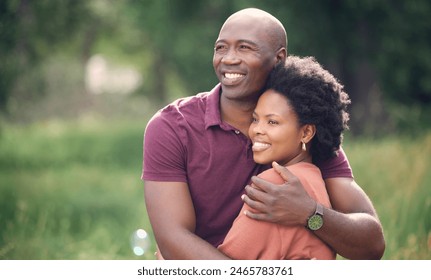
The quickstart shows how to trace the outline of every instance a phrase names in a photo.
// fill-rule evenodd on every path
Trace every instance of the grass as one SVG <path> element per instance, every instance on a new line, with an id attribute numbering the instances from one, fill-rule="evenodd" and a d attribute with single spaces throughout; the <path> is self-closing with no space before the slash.
<path id="1" fill-rule="evenodd" d="M 154 242 L 143 199 L 143 185 L 140 179 L 142 160 L 142 138 L 146 120 L 140 121 L 116 121 L 106 122 L 88 121 L 68 122 L 53 121 L 22 126 L 4 124 L 0 132 L 0 259 L 153 259 Z M 387 244 L 384 259 L 431 259 L 431 132 L 424 136 L 414 140 L 391 138 L 380 140 L 346 140 L 345 149 L 349 157 L 356 179 L 372 199 L 384 227 Z M 144 228 L 150 235 L 152 246 L 143 256 L 134 256 L 130 244 L 131 235 L 137 228 Z"/>
<path id="2" fill-rule="evenodd" d="M 93 123 L 68 124 L 55 122 L 21 127 L 7 127 L 3 129 L 0 142 L 0 218 L 2 226 L 0 230 L 0 259 L 141 259 L 133 254 L 130 244 L 130 239 L 134 229 L 143 228 L 151 233 L 143 200 L 143 185 L 140 179 L 142 156 L 142 137 L 145 124 L 111 123 L 107 124 Z M 154 248 L 142 257 L 151 258 Z"/>
<path id="3" fill-rule="evenodd" d="M 350 160 L 356 180 L 366 191 L 373 201 L 383 225 L 387 244 L 384 259 L 408 259 L 412 260 L 423 259 L 431 259 L 431 132 L 415 139 L 403 138 L 391 138 L 375 141 L 365 140 L 351 142 L 347 141 L 345 148 Z"/>

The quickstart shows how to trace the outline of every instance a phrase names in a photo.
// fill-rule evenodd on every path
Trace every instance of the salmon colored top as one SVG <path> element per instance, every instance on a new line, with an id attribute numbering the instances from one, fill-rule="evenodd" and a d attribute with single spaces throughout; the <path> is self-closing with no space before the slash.
<path id="1" fill-rule="evenodd" d="M 254 220 L 243 214 L 244 210 L 251 210 L 245 203 L 243 208 L 233 224 L 225 239 L 218 249 L 228 256 L 233 259 L 247 260 L 264 259 L 271 260 L 294 259 L 335 259 L 336 255 L 334 251 L 304 226 L 282 226 L 277 224 Z M 301 162 L 287 167 L 301 182 L 305 189 L 312 198 L 326 207 L 330 208 L 331 206 L 322 176 L 320 170 L 314 164 Z M 270 181 L 277 184 L 281 184 L 285 182 L 278 173 L 272 168 L 261 173 L 259 177 Z"/>

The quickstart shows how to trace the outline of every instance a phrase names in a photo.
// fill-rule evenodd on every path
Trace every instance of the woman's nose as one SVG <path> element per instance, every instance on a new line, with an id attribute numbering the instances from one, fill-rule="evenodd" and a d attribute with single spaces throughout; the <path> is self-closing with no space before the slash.
<path id="1" fill-rule="evenodd" d="M 252 131 L 253 135 L 256 135 L 263 134 L 263 132 L 262 128 L 259 124 L 259 122 L 255 121 L 251 124 L 250 129 L 251 127 L 251 133 Z"/>

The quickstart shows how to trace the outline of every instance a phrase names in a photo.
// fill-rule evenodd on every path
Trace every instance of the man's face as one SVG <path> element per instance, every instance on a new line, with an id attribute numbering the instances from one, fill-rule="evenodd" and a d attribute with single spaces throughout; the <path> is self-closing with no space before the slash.
<path id="1" fill-rule="evenodd" d="M 269 73 L 272 69 L 277 61 L 275 46 L 272 46 L 263 24 L 248 17 L 237 17 L 227 21 L 221 30 L 215 45 L 213 60 L 213 65 L 217 76 L 222 86 L 223 95 L 228 98 L 237 99 L 256 99 L 260 94 L 264 86 Z"/>

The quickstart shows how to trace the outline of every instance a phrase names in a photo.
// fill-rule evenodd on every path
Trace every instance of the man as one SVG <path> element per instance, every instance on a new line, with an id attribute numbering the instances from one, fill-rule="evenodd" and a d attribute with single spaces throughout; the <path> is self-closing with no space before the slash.
<path id="1" fill-rule="evenodd" d="M 283 185 L 274 185 L 253 176 L 267 168 L 254 163 L 248 132 L 252 114 L 270 72 L 277 63 L 284 62 L 287 55 L 287 41 L 285 29 L 278 20 L 266 12 L 256 9 L 244 9 L 230 16 L 221 28 L 214 50 L 213 65 L 220 83 L 210 92 L 178 100 L 158 112 L 147 125 L 144 141 L 144 164 L 142 177 L 145 182 L 145 199 L 148 213 L 161 254 L 167 259 L 228 259 L 215 248 L 221 243 L 242 206 L 243 201 L 256 211 L 245 213 L 249 218 L 287 225 L 306 225 L 310 216 L 323 216 L 323 226 L 312 231 L 343 257 L 353 259 L 379 259 L 383 255 L 385 244 L 381 225 L 370 200 L 355 182 L 343 150 L 336 159 L 324 163 L 320 166 L 334 210 L 325 208 L 322 213 L 316 213 L 316 202 L 310 198 L 296 177 L 280 166 L 276 168 L 287 182 Z M 250 182 L 251 177 L 253 183 L 247 186 L 243 197 L 244 187 Z"/>

